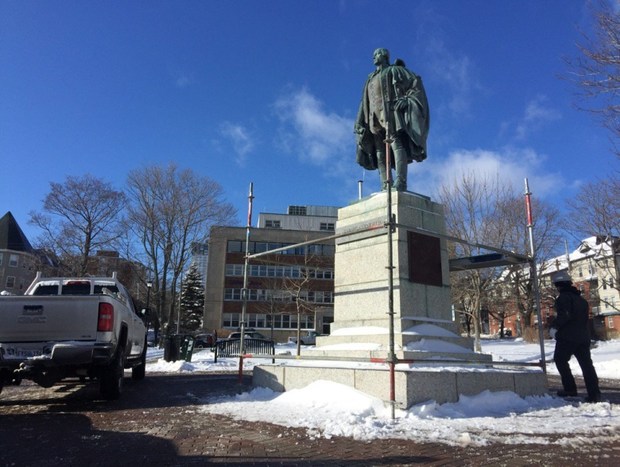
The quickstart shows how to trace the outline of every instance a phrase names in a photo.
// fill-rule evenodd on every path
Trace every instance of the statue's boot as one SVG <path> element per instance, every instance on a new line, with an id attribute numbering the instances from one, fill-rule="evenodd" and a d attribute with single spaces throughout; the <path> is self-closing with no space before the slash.
<path id="1" fill-rule="evenodd" d="M 383 154 L 378 153 L 377 156 L 377 165 L 380 178 L 381 188 L 384 192 L 387 188 L 387 177 L 385 159 L 385 155 Z"/>
<path id="2" fill-rule="evenodd" d="M 407 155 L 405 149 L 399 148 L 394 151 L 395 161 L 395 168 L 396 174 L 393 185 L 394 189 L 398 191 L 407 191 L 407 174 L 408 166 Z"/>

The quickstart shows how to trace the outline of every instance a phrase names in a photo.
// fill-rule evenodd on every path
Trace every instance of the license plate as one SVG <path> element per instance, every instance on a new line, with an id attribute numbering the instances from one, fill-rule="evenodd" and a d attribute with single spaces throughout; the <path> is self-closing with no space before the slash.
<path id="1" fill-rule="evenodd" d="M 9 348 L 4 348 L 5 352 L 4 353 L 4 358 L 10 359 L 11 358 L 15 359 L 20 358 L 28 358 L 42 355 L 43 351 L 39 349 L 31 349 L 15 348 L 7 347 Z"/>

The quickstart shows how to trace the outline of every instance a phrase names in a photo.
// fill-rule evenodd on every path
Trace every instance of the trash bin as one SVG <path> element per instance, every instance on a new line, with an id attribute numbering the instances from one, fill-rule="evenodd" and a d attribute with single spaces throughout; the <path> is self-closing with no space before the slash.
<path id="1" fill-rule="evenodd" d="M 190 335 L 183 336 L 177 336 L 179 337 L 184 337 L 180 346 L 180 358 L 188 362 L 191 362 L 194 344 L 194 337 Z"/>
<path id="2" fill-rule="evenodd" d="M 183 337 L 176 335 L 170 335 L 165 338 L 164 345 L 164 359 L 166 362 L 177 361 L 180 355 L 180 346 L 179 337 Z"/>

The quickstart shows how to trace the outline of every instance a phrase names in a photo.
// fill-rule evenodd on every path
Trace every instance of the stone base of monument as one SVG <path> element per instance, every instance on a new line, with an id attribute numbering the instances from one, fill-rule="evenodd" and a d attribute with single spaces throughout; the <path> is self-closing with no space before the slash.
<path id="1" fill-rule="evenodd" d="M 454 323 L 450 321 L 417 317 L 401 317 L 403 331 L 395 332 L 395 355 L 400 360 L 455 360 L 487 363 L 491 361 L 491 355 L 473 352 L 473 339 L 460 336 L 452 330 Z M 317 347 L 304 349 L 304 355 L 310 357 L 324 357 L 385 358 L 389 349 L 389 328 L 384 326 L 384 320 L 373 321 L 368 319 L 361 326 L 344 327 L 342 322 L 333 324 L 331 336 L 317 337 Z"/>
<path id="2" fill-rule="evenodd" d="M 395 366 L 395 401 L 398 408 L 406 409 L 417 404 L 432 400 L 438 403 L 457 402 L 460 395 L 472 396 L 485 391 L 511 391 L 521 396 L 542 395 L 547 393 L 547 377 L 540 368 L 494 364 L 490 355 L 473 352 L 469 338 L 464 338 L 447 330 L 436 322 L 420 322 L 418 318 L 415 324 L 397 335 L 395 340 L 406 344 L 395 346 L 395 353 L 399 361 L 406 361 Z M 318 338 L 317 347 L 303 348 L 303 360 L 291 359 L 280 360 L 273 364 L 254 366 L 253 385 L 279 391 L 298 389 L 318 380 L 327 380 L 347 385 L 360 391 L 388 402 L 390 398 L 390 367 L 384 362 L 389 346 L 389 334 L 386 328 L 369 326 L 337 329 L 329 336 Z"/>
<path id="3" fill-rule="evenodd" d="M 476 366 L 440 365 L 415 365 L 397 364 L 395 374 L 395 401 L 398 408 L 406 409 L 414 405 L 428 401 L 442 403 L 458 401 L 460 395 L 474 396 L 484 391 L 511 391 L 523 397 L 533 395 L 543 395 L 547 393 L 546 375 L 540 370 L 525 370 L 521 368 L 505 369 L 492 368 L 481 365 Z M 390 374 L 388 366 L 383 364 L 365 364 L 353 362 L 343 362 L 298 361 L 277 364 L 255 366 L 253 374 L 253 386 L 264 387 L 277 391 L 285 391 L 304 387 L 318 380 L 328 380 L 346 385 L 387 402 L 390 400 Z"/>
<path id="4" fill-rule="evenodd" d="M 386 401 L 390 401 L 390 372 L 385 360 L 389 352 L 389 327 L 393 323 L 394 351 L 398 361 L 395 373 L 395 401 L 402 409 L 431 399 L 439 403 L 458 401 L 459 395 L 474 395 L 484 391 L 512 391 L 522 396 L 546 394 L 547 390 L 546 376 L 541 369 L 492 365 L 491 356 L 474 352 L 473 340 L 459 336 L 451 307 L 450 276 L 443 207 L 427 197 L 408 192 L 393 192 L 391 199 L 391 212 L 396 220 L 392 234 L 388 235 L 386 226 L 388 197 L 383 191 L 339 210 L 336 233 L 340 236 L 336 242 L 334 296 L 334 319 L 329 336 L 317 337 L 317 347 L 303 349 L 303 359 L 277 360 L 276 364 L 255 366 L 253 374 L 253 384 L 279 391 L 301 388 L 316 380 L 324 379 L 345 384 Z M 391 321 L 388 308 L 390 292 L 392 296 Z"/>

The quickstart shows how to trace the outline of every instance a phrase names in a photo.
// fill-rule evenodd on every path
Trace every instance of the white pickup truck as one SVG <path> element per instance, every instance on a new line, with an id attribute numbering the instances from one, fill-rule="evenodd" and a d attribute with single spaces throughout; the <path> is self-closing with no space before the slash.
<path id="1" fill-rule="evenodd" d="M 132 368 L 132 379 L 143 379 L 145 375 L 146 355 L 146 329 L 142 316 L 137 313 L 130 295 L 113 273 L 113 277 L 43 278 L 38 274 L 23 296 L 0 296 L 0 390 L 7 384 L 19 384 L 22 379 L 29 379 L 44 387 L 50 387 L 66 378 L 99 379 L 101 396 L 106 399 L 117 399 L 121 394 L 125 368 Z"/>
<path id="2" fill-rule="evenodd" d="M 300 340 L 301 345 L 316 345 L 316 337 L 321 335 L 313 330 L 308 330 L 310 331 L 305 331 L 301 333 Z M 297 342 L 297 336 L 291 336 L 288 340 L 289 343 L 296 344 Z"/>

